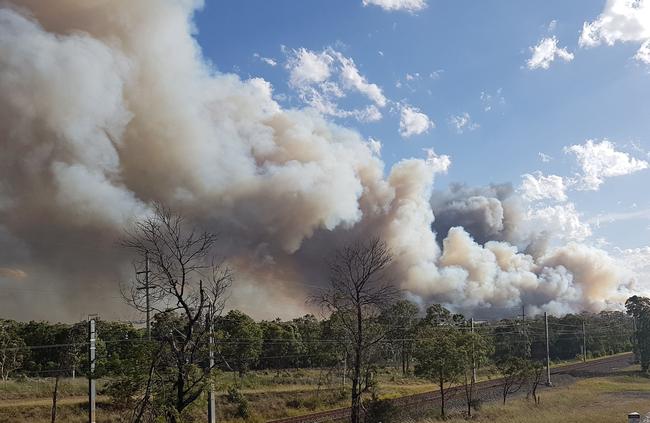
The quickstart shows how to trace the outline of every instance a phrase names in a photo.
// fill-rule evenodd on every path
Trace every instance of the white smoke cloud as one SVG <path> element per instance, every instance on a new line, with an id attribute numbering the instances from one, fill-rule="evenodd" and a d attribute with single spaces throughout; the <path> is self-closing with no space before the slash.
<path id="1" fill-rule="evenodd" d="M 317 107 L 286 110 L 273 100 L 271 84 L 259 78 L 241 80 L 237 75 L 218 73 L 204 60 L 193 36 L 192 14 L 198 3 L 143 0 L 136 2 L 46 2 L 29 0 L 13 2 L 25 13 L 9 7 L 0 7 L 0 222 L 0 267 L 23 271 L 22 285 L 53 291 L 46 299 L 53 306 L 33 308 L 34 295 L 19 296 L 2 305 L 5 315 L 20 318 L 77 319 L 82 312 L 119 313 L 119 308 L 106 300 L 117 293 L 117 281 L 129 276 L 129 258 L 114 245 L 126 226 L 147 213 L 155 200 L 179 209 L 192 221 L 220 233 L 219 251 L 236 270 L 237 280 L 230 305 L 262 318 L 293 315 L 306 310 L 304 299 L 312 285 L 326 280 L 323 257 L 347 240 L 380 235 L 395 254 L 395 281 L 413 297 L 425 302 L 441 301 L 470 314 L 474 306 L 488 308 L 497 313 L 520 303 L 555 312 L 603 308 L 626 276 L 605 252 L 577 244 L 547 246 L 546 239 L 557 239 L 557 233 L 580 233 L 580 221 L 572 204 L 531 214 L 526 203 L 508 187 L 456 188 L 447 193 L 432 193 L 435 175 L 447 171 L 452 159 L 428 149 L 424 159 L 406 159 L 385 170 L 377 142 L 328 121 Z M 333 50 L 316 53 L 300 50 L 295 53 L 296 66 L 291 68 L 291 85 L 309 87 L 335 81 L 326 94 L 336 97 L 336 88 L 364 94 L 375 107 L 382 107 L 381 94 Z M 434 125 L 425 114 L 409 107 L 402 132 L 407 136 L 428 131 Z"/>

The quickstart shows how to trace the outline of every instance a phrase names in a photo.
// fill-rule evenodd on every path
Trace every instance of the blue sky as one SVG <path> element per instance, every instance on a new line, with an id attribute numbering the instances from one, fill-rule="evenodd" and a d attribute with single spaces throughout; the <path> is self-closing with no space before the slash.
<path id="1" fill-rule="evenodd" d="M 301 49 L 318 53 L 330 49 L 353 61 L 361 75 L 381 89 L 389 104 L 381 109 L 382 119 L 370 123 L 333 115 L 332 119 L 382 143 L 382 157 L 388 167 L 404 157 L 423 157 L 426 147 L 451 157 L 452 164 L 447 174 L 437 178 L 436 189 L 443 189 L 449 182 L 462 182 L 472 186 L 508 182 L 518 187 L 523 174 L 539 171 L 570 179 L 581 170 L 574 154 L 564 152 L 566 146 L 585 144 L 585 140 L 610 140 L 616 150 L 638 160 L 647 160 L 650 147 L 650 66 L 634 58 L 640 42 L 622 40 L 589 48 L 579 44 L 584 22 L 593 22 L 606 12 L 606 1 L 428 1 L 421 10 L 391 10 L 354 0 L 302 1 L 236 1 L 208 2 L 196 16 L 197 38 L 205 56 L 219 71 L 237 73 L 243 78 L 260 77 L 272 83 L 277 100 L 286 107 L 302 107 L 306 105 L 290 82 L 290 57 Z M 650 226 L 649 174 L 645 169 L 605 179 L 597 190 L 566 189 L 569 201 L 574 203 L 583 222 L 591 222 L 592 240 L 602 238 L 621 249 L 647 246 Z M 527 67 L 533 48 L 545 38 L 553 38 L 574 57 L 567 61 L 556 57 L 547 69 Z M 406 138 L 399 135 L 400 107 L 405 104 L 417 108 L 436 124 L 434 129 Z M 350 92 L 338 105 L 348 109 L 373 104 L 358 93 Z M 468 114 L 471 121 L 460 134 L 450 119 Z M 598 215 L 608 215 L 613 221 L 617 212 L 616 222 L 598 224 Z M 270 58 L 276 63 L 275 67 L 260 59 Z M 540 152 L 552 158 L 543 162 Z M 623 218 L 636 212 L 636 218 Z"/>

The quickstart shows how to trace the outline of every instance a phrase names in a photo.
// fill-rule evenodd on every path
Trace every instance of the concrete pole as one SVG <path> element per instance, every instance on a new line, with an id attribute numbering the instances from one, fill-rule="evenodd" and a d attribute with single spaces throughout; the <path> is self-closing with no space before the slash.
<path id="1" fill-rule="evenodd" d="M 95 318 L 89 316 L 88 324 L 89 334 L 89 348 L 88 352 L 89 360 L 89 371 L 88 375 L 89 385 L 89 403 L 88 407 L 89 415 L 89 423 L 96 423 L 96 388 L 94 376 L 96 361 L 96 323 Z"/>
<path id="2" fill-rule="evenodd" d="M 586 362 L 587 351 L 586 346 L 586 338 L 585 323 L 583 319 L 582 323 L 582 327 L 583 343 L 582 350 L 583 348 L 583 362 Z"/>
<path id="3" fill-rule="evenodd" d="M 208 306 L 208 313 L 206 316 L 206 323 L 209 333 L 208 339 L 209 347 L 209 374 L 211 377 L 211 371 L 214 366 L 214 340 L 213 333 L 212 306 Z M 215 395 L 212 380 L 209 381 L 208 402 L 208 423 L 216 423 Z"/>
<path id="4" fill-rule="evenodd" d="M 150 305 L 149 280 L 149 262 L 148 251 L 145 254 L 145 284 L 146 306 L 146 331 L 148 340 L 151 340 L 151 334 L 150 313 L 151 310 Z"/>
<path id="5" fill-rule="evenodd" d="M 549 340 L 549 336 L 548 319 L 547 312 L 544 312 L 545 331 L 546 349 L 546 371 L 547 375 L 546 386 L 552 386 L 551 378 L 550 363 L 550 355 Z"/>
<path id="6" fill-rule="evenodd" d="M 477 379 L 477 371 L 475 357 L 474 345 L 472 342 L 472 383 L 476 383 Z M 474 318 L 472 317 L 470 321 L 471 325 L 471 333 L 474 334 Z"/>

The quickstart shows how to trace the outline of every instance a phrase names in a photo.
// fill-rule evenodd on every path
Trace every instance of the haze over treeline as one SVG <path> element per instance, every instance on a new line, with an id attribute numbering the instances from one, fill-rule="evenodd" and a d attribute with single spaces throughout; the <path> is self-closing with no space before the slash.
<path id="1" fill-rule="evenodd" d="M 599 248 L 583 243 L 585 229 L 561 208 L 530 212 L 528 200 L 509 185 L 491 185 L 487 174 L 485 187 L 454 186 L 434 192 L 434 178 L 452 166 L 451 158 L 429 149 L 423 158 L 404 159 L 386 168 L 377 144 L 349 128 L 334 123 L 313 109 L 285 109 L 273 97 L 273 88 L 266 80 L 217 71 L 204 57 L 194 35 L 193 15 L 201 2 L 119 1 L 23 1 L 4 2 L 0 9 L 0 281 L 2 316 L 22 319 L 75 320 L 89 312 L 118 317 L 125 309 L 119 298 L 118 282 L 132 276 L 131 258 L 115 244 L 132 222 L 151 213 L 154 202 L 160 202 L 184 214 L 192 223 L 218 233 L 218 250 L 236 274 L 229 307 L 239 308 L 257 318 L 294 317 L 310 310 L 304 298 L 327 280 L 325 257 L 338 247 L 355 239 L 382 238 L 395 257 L 390 272 L 407 297 L 423 306 L 435 302 L 465 314 L 502 315 L 524 303 L 532 314 L 545 310 L 555 314 L 616 308 L 636 289 L 635 274 Z"/>

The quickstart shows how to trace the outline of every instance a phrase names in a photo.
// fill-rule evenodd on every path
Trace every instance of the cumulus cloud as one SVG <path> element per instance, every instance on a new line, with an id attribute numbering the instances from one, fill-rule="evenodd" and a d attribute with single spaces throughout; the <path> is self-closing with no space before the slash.
<path id="1" fill-rule="evenodd" d="M 552 37 L 543 38 L 536 46 L 529 48 L 532 53 L 531 57 L 527 62 L 527 67 L 532 70 L 537 69 L 548 69 L 553 61 L 558 58 L 566 62 L 572 61 L 574 59 L 574 55 L 565 48 L 558 47 L 558 39 L 553 35 Z"/>
<path id="2" fill-rule="evenodd" d="M 614 144 L 605 138 L 600 142 L 592 140 L 587 140 L 583 145 L 573 145 L 564 148 L 566 153 L 574 154 L 581 168 L 582 173 L 578 176 L 577 189 L 586 190 L 598 190 L 606 178 L 617 176 L 627 175 L 648 168 L 648 163 L 647 161 L 634 158 L 625 152 L 617 151 Z"/>
<path id="3" fill-rule="evenodd" d="M 451 165 L 451 158 L 447 155 L 439 155 L 435 152 L 433 148 L 429 148 L 424 150 L 427 154 L 426 161 L 427 165 L 436 173 L 446 173 Z"/>
<path id="4" fill-rule="evenodd" d="M 467 112 L 465 112 L 460 115 L 452 116 L 449 119 L 449 124 L 455 129 L 457 133 L 461 134 L 467 131 L 472 131 L 478 129 L 480 125 L 472 121 L 470 114 Z"/>
<path id="5" fill-rule="evenodd" d="M 365 6 L 372 5 L 380 7 L 387 11 L 397 11 L 401 10 L 403 11 L 414 12 L 422 10 L 426 8 L 427 4 L 426 0 L 363 0 L 363 5 Z"/>
<path id="6" fill-rule="evenodd" d="M 402 137 L 407 138 L 416 135 L 427 133 L 431 128 L 435 128 L 435 124 L 425 113 L 421 112 L 418 108 L 407 105 L 402 105 L 401 108 L 400 115 L 399 132 Z"/>
<path id="7" fill-rule="evenodd" d="M 563 201 L 567 200 L 565 183 L 562 177 L 555 175 L 550 175 L 546 176 L 538 171 L 531 174 L 526 174 L 522 175 L 522 182 L 519 189 L 523 198 L 528 201 L 536 201 L 548 199 L 559 201 Z"/>
<path id="8" fill-rule="evenodd" d="M 649 44 L 650 40 L 650 0 L 607 0 L 604 9 L 598 17 L 592 22 L 585 22 L 579 40 L 580 46 L 585 48 L 594 47 L 604 43 L 610 46 L 618 42 L 640 43 L 640 47 L 635 57 L 639 61 L 650 64 Z"/>
<path id="9" fill-rule="evenodd" d="M 361 75 L 353 60 L 330 47 L 318 52 L 313 51 L 302 48 L 289 51 L 285 48 L 288 58 L 285 66 L 290 75 L 289 83 L 292 88 L 296 89 L 301 99 L 308 105 L 312 107 L 322 114 L 339 117 L 353 117 L 360 121 L 369 122 L 380 120 L 382 116 L 379 109 L 386 106 L 387 100 L 379 86 L 368 82 L 365 76 Z M 340 109 L 338 102 L 350 93 L 359 93 L 373 103 L 364 107 L 351 110 Z"/>

